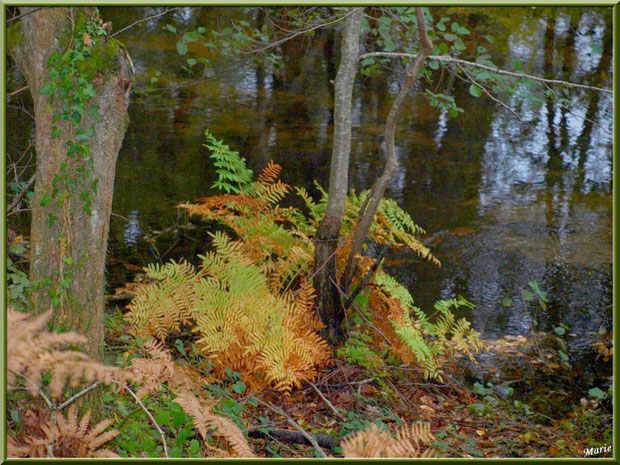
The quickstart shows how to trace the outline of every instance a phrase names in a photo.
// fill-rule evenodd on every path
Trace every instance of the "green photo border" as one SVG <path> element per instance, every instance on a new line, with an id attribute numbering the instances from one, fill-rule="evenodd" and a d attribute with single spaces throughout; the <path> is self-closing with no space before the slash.
<path id="1" fill-rule="evenodd" d="M 234 7 L 255 5 L 276 6 L 314 6 L 318 5 L 333 6 L 371 6 L 375 5 L 390 6 L 420 5 L 427 6 L 557 6 L 613 6 L 613 36 L 614 44 L 620 44 L 618 29 L 620 14 L 618 1 L 608 0 L 598 0 L 591 2 L 580 0 L 559 1 L 555 0 L 525 1 L 484 0 L 479 1 L 471 0 L 465 2 L 440 0 L 429 0 L 422 2 L 407 0 L 378 1 L 304 0 L 297 2 L 289 0 L 271 0 L 219 1 L 209 2 L 198 0 L 187 0 L 176 3 L 169 0 L 133 0 L 127 3 L 116 0 L 102 0 L 98 2 L 62 2 L 51 0 L 43 0 L 32 2 L 10 0 L 1 2 L 0 17 L 2 25 L 1 41 L 3 78 L 0 90 L 3 107 L 1 119 L 4 136 L 7 128 L 6 111 L 6 7 L 11 6 L 227 6 Z M 1 249 L 1 261 L 5 283 L 2 295 L 2 303 L 4 311 L 1 321 L 2 331 L 1 339 L 3 364 L 0 374 L 2 381 L 2 392 L 0 406 L 2 410 L 2 429 L 5 433 L 0 442 L 0 463 L 50 462 L 88 463 L 118 461 L 119 459 L 6 459 L 6 452 L 6 323 L 6 246 L 7 221 L 5 216 L 3 221 Z M 468 459 L 454 458 L 432 459 L 417 459 L 435 462 L 468 463 L 474 462 L 493 463 L 513 463 L 551 461 L 558 462 L 617 463 L 617 418 L 618 410 L 616 377 L 619 358 L 614 357 L 613 373 L 614 379 L 613 404 L 614 422 L 613 458 L 514 458 L 490 459 L 482 458 Z M 615 187 L 618 181 L 617 164 L 617 137 L 615 123 L 618 119 L 618 107 L 614 104 L 613 192 L 613 339 L 616 346 L 619 327 L 616 313 L 618 302 L 617 278 L 618 274 L 617 247 L 617 212 L 618 202 Z M 255 459 L 158 459 L 125 458 L 119 460 L 141 463 L 153 462 L 180 463 L 207 460 L 211 462 L 274 462 L 281 463 L 291 461 L 316 462 L 322 463 L 326 461 L 342 463 L 372 462 L 409 463 L 411 459 Z M 617 78 L 618 60 L 614 52 L 613 61 L 614 70 L 613 83 L 615 96 L 617 92 Z M 6 178 L 2 175 L 2 209 L 6 212 Z M 2 137 L 3 147 L 2 168 L 4 173 L 6 162 L 6 137 Z"/>

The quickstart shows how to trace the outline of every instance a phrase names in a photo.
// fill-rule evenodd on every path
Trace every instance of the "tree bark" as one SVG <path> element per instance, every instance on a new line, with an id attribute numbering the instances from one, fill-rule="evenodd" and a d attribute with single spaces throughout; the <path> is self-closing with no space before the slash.
<path id="1" fill-rule="evenodd" d="M 25 16 L 9 28 L 9 52 L 20 68 L 28 83 L 34 104 L 36 139 L 36 181 L 32 206 L 30 279 L 34 283 L 58 280 L 58 270 L 65 266 L 71 279 L 61 305 L 54 308 L 53 324 L 87 335 L 90 343 L 86 350 L 91 357 L 101 360 L 103 355 L 104 293 L 104 273 L 116 162 L 128 122 L 126 118 L 133 72 L 131 61 L 120 43 L 113 39 L 102 38 L 85 64 L 93 68 L 88 78 L 93 84 L 95 94 L 88 106 L 98 106 L 99 120 L 86 112 L 78 125 L 81 129 L 93 126 L 95 131 L 89 143 L 93 177 L 98 180 L 97 190 L 92 190 L 91 215 L 82 210 L 82 201 L 78 195 L 87 187 L 79 187 L 75 197 L 64 201 L 60 206 L 53 202 L 41 202 L 54 188 L 53 178 L 60 172 L 61 163 L 66 163 L 72 173 L 76 162 L 67 156 L 67 142 L 71 140 L 71 130 L 63 130 L 60 136 L 52 138 L 53 126 L 61 126 L 62 122 L 52 121 L 61 99 L 40 94 L 41 87 L 50 80 L 48 61 L 53 53 L 63 54 L 67 51 L 80 24 L 98 14 L 94 8 L 73 8 L 60 7 L 42 9 Z M 49 295 L 49 286 L 36 285 L 32 297 L 32 313 L 41 313 L 54 307 Z M 21 13 L 28 13 L 32 8 L 21 7 Z M 50 213 L 59 219 L 50 223 Z M 67 263 L 60 259 L 68 256 Z"/>
<path id="2" fill-rule="evenodd" d="M 314 283 L 318 298 L 318 312 L 325 326 L 324 335 L 330 344 L 335 345 L 344 338 L 341 326 L 344 316 L 337 280 L 338 280 L 336 259 L 337 243 L 341 227 L 348 187 L 348 173 L 351 139 L 351 105 L 353 88 L 358 64 L 359 40 L 363 8 L 359 8 L 346 18 L 342 35 L 341 58 L 335 82 L 334 109 L 334 132 L 328 196 L 329 196 L 325 216 L 317 230 L 317 240 L 315 258 L 315 274 Z"/>
<path id="3" fill-rule="evenodd" d="M 384 133 L 385 141 L 385 164 L 384 171 L 374 184 L 370 194 L 370 198 L 355 231 L 351 250 L 343 280 L 343 291 L 347 293 L 357 268 L 358 261 L 357 257 L 361 250 L 375 215 L 377 209 L 387 187 L 397 167 L 395 152 L 395 131 L 397 119 L 401 112 L 404 101 L 417 79 L 419 73 L 426 59 L 433 49 L 432 44 L 427 34 L 422 7 L 416 7 L 417 20 L 420 39 L 420 50 L 413 62 L 408 68 L 405 80 L 390 109 L 387 119 Z"/>

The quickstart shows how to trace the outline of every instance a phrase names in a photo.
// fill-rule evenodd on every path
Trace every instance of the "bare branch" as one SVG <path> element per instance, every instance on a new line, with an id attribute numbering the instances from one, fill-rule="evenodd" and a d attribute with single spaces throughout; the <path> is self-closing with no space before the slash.
<path id="1" fill-rule="evenodd" d="M 491 99 L 506 109 L 511 113 L 522 123 L 522 118 L 515 111 L 502 101 L 498 98 L 491 94 L 489 90 L 483 85 L 475 80 L 463 67 L 459 66 L 459 67 L 467 77 L 470 82 L 477 86 Z"/>
<path id="2" fill-rule="evenodd" d="M 549 79 L 523 73 L 513 72 L 504 70 L 487 65 L 477 63 L 452 57 L 448 55 L 442 55 L 440 56 L 428 56 L 427 60 L 437 61 L 443 63 L 453 63 L 458 65 L 469 66 L 489 71 L 500 75 L 504 75 L 521 79 L 528 79 L 544 83 L 599 92 L 613 94 L 613 90 L 609 89 L 586 85 L 573 83 L 563 80 Z M 396 52 L 372 52 L 359 55 L 359 60 L 372 57 L 407 58 L 416 58 L 417 55 L 413 54 Z"/>
<path id="3" fill-rule="evenodd" d="M 7 24 L 22 18 L 38 11 L 44 9 L 49 8 L 53 8 L 51 7 L 37 7 L 39 8 L 35 8 L 32 10 L 15 16 L 7 20 L 6 23 Z"/>
<path id="4" fill-rule="evenodd" d="M 408 67 L 405 79 L 399 92 L 393 102 L 386 119 L 384 134 L 385 146 L 385 164 L 383 172 L 374 184 L 370 195 L 371 197 L 367 207 L 362 217 L 357 224 L 354 233 L 353 241 L 343 277 L 344 292 L 347 293 L 354 277 L 359 261 L 358 257 L 384 193 L 398 166 L 395 153 L 395 131 L 397 120 L 401 112 L 405 100 L 418 78 L 419 73 L 432 49 L 432 44 L 427 34 L 424 16 L 422 8 L 416 6 L 416 12 L 421 45 L 419 54 L 408 56 L 414 58 L 412 63 Z"/>
<path id="5" fill-rule="evenodd" d="M 337 18 L 332 21 L 323 21 L 311 27 L 304 29 L 302 29 L 290 35 L 268 45 L 260 49 L 254 49 L 244 53 L 261 53 L 278 46 L 298 36 L 312 31 L 326 26 L 340 22 L 363 7 L 357 7 L 359 8 L 354 8 L 349 12 L 339 18 Z"/>
<path id="6" fill-rule="evenodd" d="M 24 91 L 29 89 L 29 86 L 26 85 L 12 92 L 7 94 L 7 100 L 9 100 L 14 96 Z"/>
<path id="7" fill-rule="evenodd" d="M 417 19 L 418 28 L 422 47 L 425 54 L 429 54 L 433 51 L 433 46 L 430 38 L 427 33 L 424 15 L 422 7 L 415 7 Z"/>
<path id="8" fill-rule="evenodd" d="M 167 8 L 162 12 L 142 19 L 134 22 L 124 28 L 117 31 L 109 37 L 114 37 L 123 32 L 136 25 L 147 21 L 153 19 L 157 18 L 175 10 L 181 9 L 183 7 L 175 7 L 171 8 Z"/>
<path id="9" fill-rule="evenodd" d="M 11 203 L 7 208 L 7 213 L 10 213 L 20 202 L 29 189 L 33 186 L 36 178 L 34 174 L 30 179 L 26 185 L 19 194 L 15 197 Z"/>

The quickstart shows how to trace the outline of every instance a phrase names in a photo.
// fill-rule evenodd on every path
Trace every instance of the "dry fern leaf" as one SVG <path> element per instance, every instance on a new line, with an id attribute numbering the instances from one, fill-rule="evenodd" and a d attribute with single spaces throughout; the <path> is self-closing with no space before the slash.
<path id="1" fill-rule="evenodd" d="M 48 312 L 32 319 L 26 314 L 7 308 L 7 383 L 9 391 L 21 376 L 27 381 L 27 387 L 33 396 L 38 396 L 41 385 L 41 378 L 44 373 L 51 373 L 51 381 L 49 387 L 52 397 L 59 398 L 63 393 L 67 382 L 73 387 L 77 387 L 81 383 L 123 381 L 126 377 L 121 369 L 116 367 L 105 366 L 91 359 L 84 353 L 73 350 L 63 350 L 62 346 L 71 345 L 76 346 L 87 342 L 85 337 L 72 332 L 58 334 L 47 331 L 46 324 L 52 314 Z"/>
<path id="2" fill-rule="evenodd" d="M 83 457 L 118 458 L 116 454 L 106 449 L 99 449 L 102 445 L 112 440 L 119 432 L 115 430 L 105 431 L 114 420 L 109 419 L 101 422 L 94 426 L 91 425 L 91 412 L 89 411 L 80 419 L 78 419 L 77 409 L 73 404 L 68 410 L 66 418 L 59 412 L 54 413 L 53 418 L 42 424 L 39 433 L 20 438 L 20 445 L 15 438 L 10 438 L 7 442 L 9 456 L 20 457 Z"/>
<path id="3" fill-rule="evenodd" d="M 230 446 L 234 452 L 235 456 L 241 458 L 252 458 L 256 456 L 250 445 L 237 425 L 229 419 L 214 413 L 212 409 L 212 405 L 194 395 L 186 390 L 177 393 L 178 397 L 175 400 L 192 419 L 195 426 L 198 432 L 206 442 L 208 438 L 207 432 L 209 431 L 218 436 L 222 437 Z"/>
<path id="4" fill-rule="evenodd" d="M 144 350 L 149 354 L 151 358 L 134 358 L 131 363 L 125 370 L 141 378 L 140 389 L 137 393 L 137 398 L 142 398 L 145 394 L 158 391 L 162 387 L 163 383 L 167 383 L 169 388 L 174 391 L 184 389 L 193 389 L 199 392 L 203 385 L 209 384 L 215 380 L 201 375 L 190 367 L 180 365 L 173 360 L 170 351 L 160 341 L 150 340 L 143 345 Z"/>
<path id="5" fill-rule="evenodd" d="M 375 424 L 346 438 L 342 441 L 341 446 L 345 458 L 413 458 L 432 457 L 434 452 L 429 447 L 434 438 L 430 430 L 430 424 L 413 424 L 409 427 L 403 425 L 396 433 L 396 437 L 392 436 L 389 431 L 381 428 Z"/>

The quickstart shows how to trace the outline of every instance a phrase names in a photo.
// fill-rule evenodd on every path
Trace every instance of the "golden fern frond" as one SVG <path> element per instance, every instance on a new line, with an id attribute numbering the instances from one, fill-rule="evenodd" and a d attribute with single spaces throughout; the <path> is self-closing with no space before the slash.
<path id="1" fill-rule="evenodd" d="M 430 429 L 430 424 L 403 426 L 396 432 L 396 437 L 392 436 L 389 431 L 381 428 L 374 423 L 368 428 L 350 435 L 341 442 L 341 447 L 345 458 L 412 458 L 433 457 L 433 450 L 428 448 L 434 439 Z"/>
<path id="2" fill-rule="evenodd" d="M 205 442 L 208 438 L 207 431 L 210 431 L 226 440 L 235 453 L 238 458 L 252 458 L 256 456 L 250 445 L 237 425 L 229 419 L 216 414 L 212 411 L 212 405 L 188 391 L 185 390 L 177 393 L 178 397 L 175 400 L 192 419 L 195 427 Z"/>
<path id="3" fill-rule="evenodd" d="M 66 384 L 76 387 L 81 383 L 123 381 L 127 377 L 120 368 L 103 365 L 91 359 L 84 353 L 73 350 L 61 350 L 64 345 L 81 345 L 86 343 L 86 338 L 73 332 L 63 333 L 53 333 L 46 330 L 45 326 L 51 315 L 50 311 L 36 318 L 32 318 L 9 307 L 7 313 L 7 383 L 9 391 L 20 377 L 26 380 L 28 389 L 33 396 L 38 396 L 43 373 L 50 373 L 52 378 L 48 388 L 53 398 L 59 398 L 63 394 Z"/>
<path id="4" fill-rule="evenodd" d="M 147 268 L 146 276 L 151 279 L 157 279 L 157 282 L 137 288 L 136 294 L 131 304 L 131 310 L 126 316 L 135 334 L 143 336 L 151 334 L 159 339 L 164 339 L 170 331 L 177 331 L 183 325 L 192 324 L 194 317 L 192 310 L 197 299 L 193 285 L 197 281 L 201 279 L 202 275 L 196 272 L 191 264 L 184 262 L 177 263 L 173 261 L 165 265 L 151 265 Z"/>
<path id="5" fill-rule="evenodd" d="M 269 184 L 274 183 L 278 179 L 282 169 L 280 165 L 272 161 L 274 160 L 269 160 L 267 165 L 259 175 L 257 179 L 257 184 Z"/>
<path id="6" fill-rule="evenodd" d="M 370 458 L 385 457 L 386 444 L 394 440 L 389 432 L 373 423 L 370 427 L 346 437 L 341 443 L 342 452 L 345 458 Z"/>

